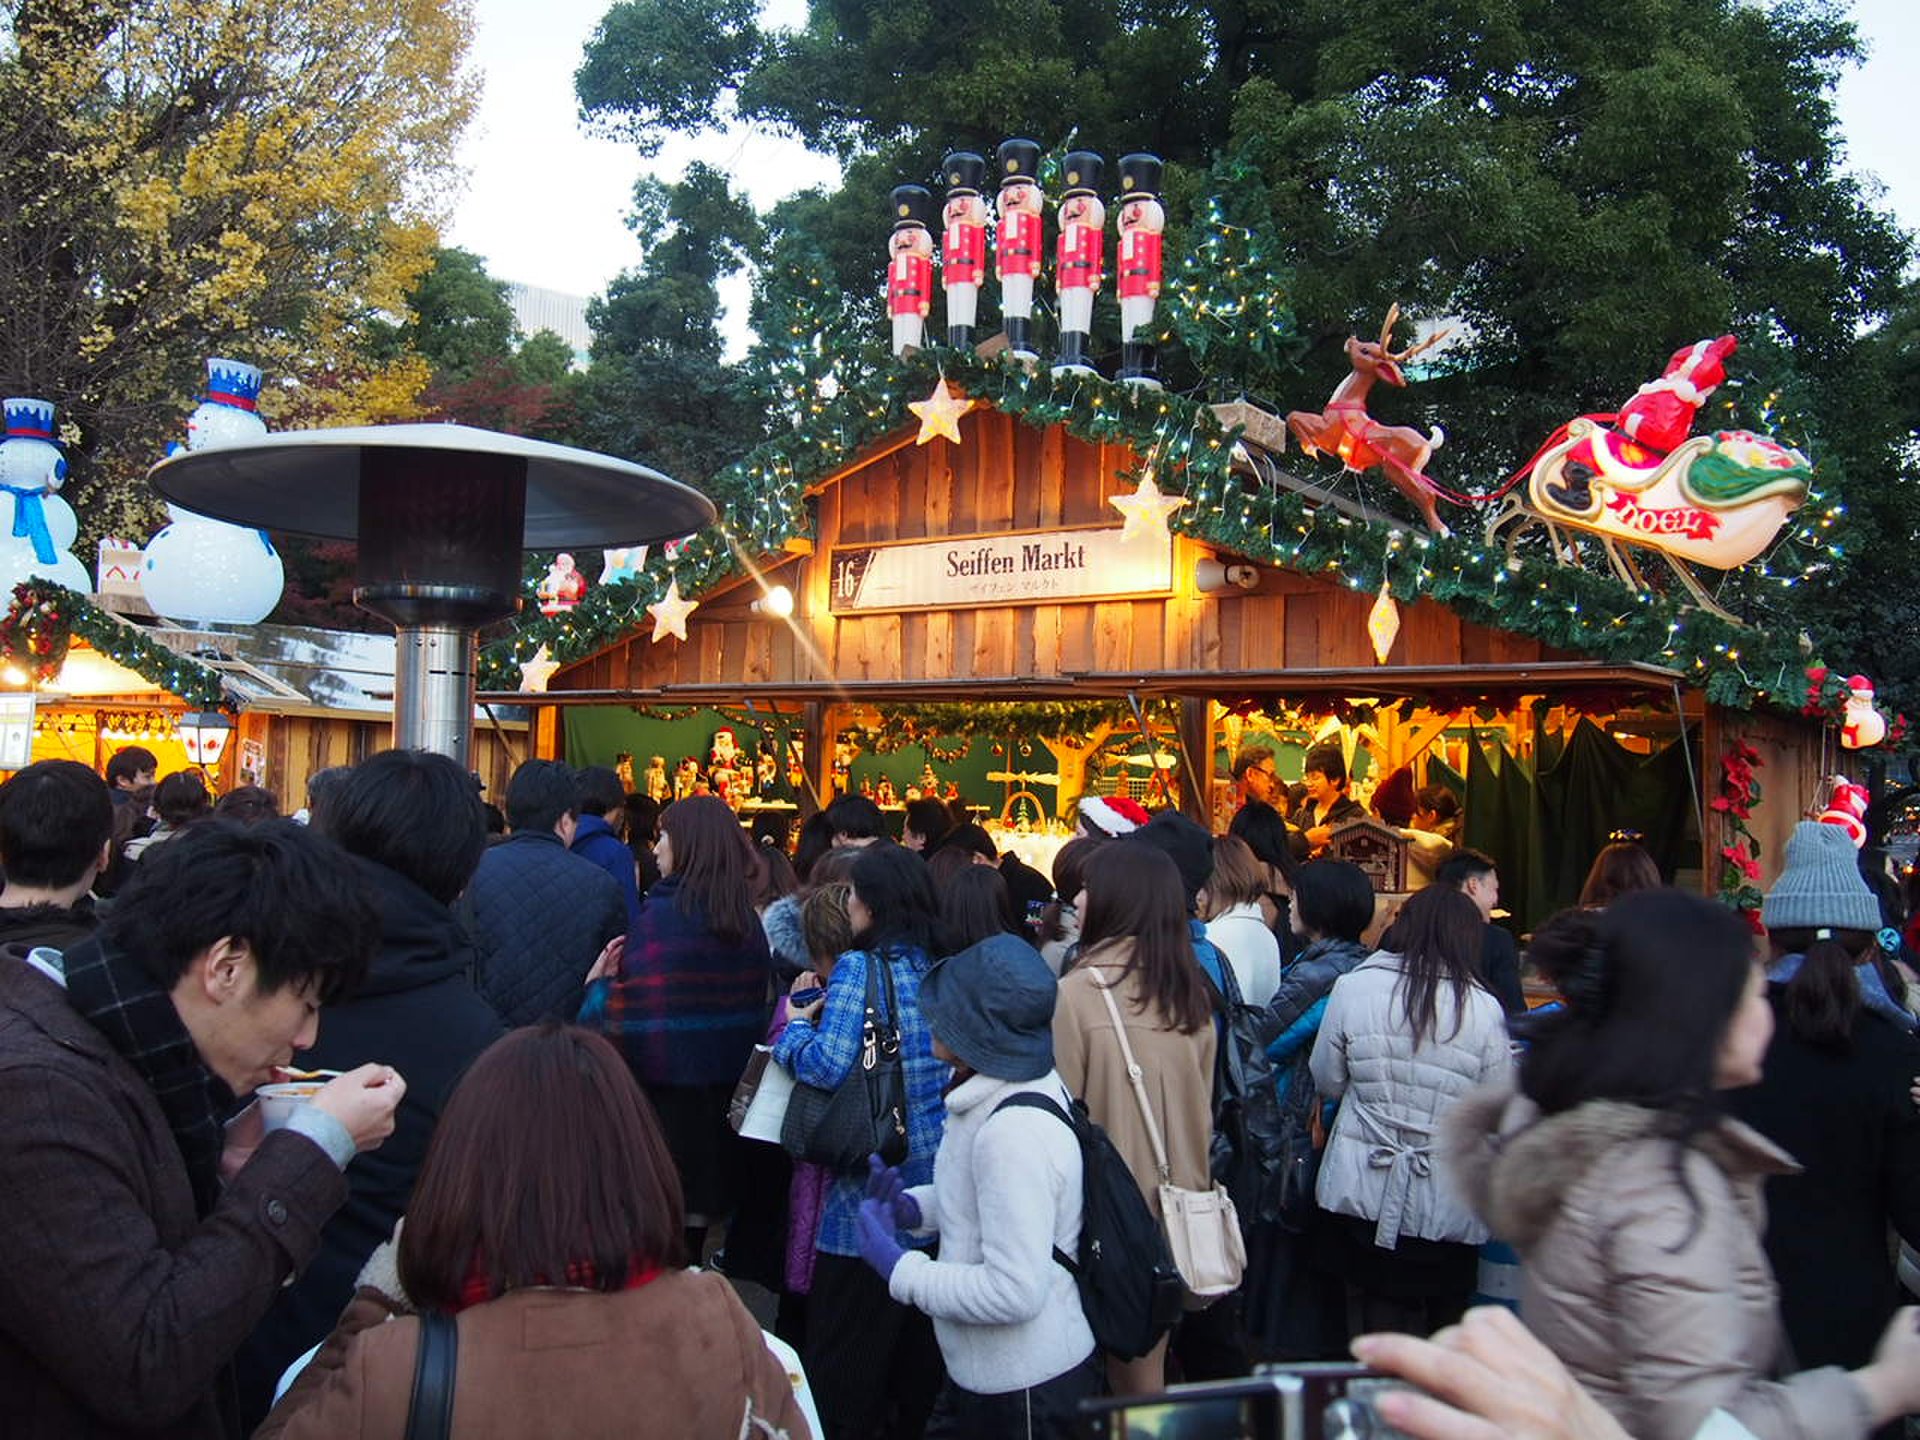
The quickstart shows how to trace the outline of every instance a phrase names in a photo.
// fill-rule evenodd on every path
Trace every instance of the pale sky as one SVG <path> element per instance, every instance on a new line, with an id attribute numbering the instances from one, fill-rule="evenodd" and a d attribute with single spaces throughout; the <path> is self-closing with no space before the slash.
<path id="1" fill-rule="evenodd" d="M 587 136 L 579 122 L 571 82 L 585 43 L 611 0 L 476 0 L 476 34 L 471 63 L 485 78 L 484 98 L 460 148 L 469 182 L 453 213 L 449 242 L 481 254 L 494 277 L 586 296 L 598 293 L 622 270 L 638 264 L 642 250 L 624 222 L 642 161 L 630 144 Z M 1866 64 L 1842 79 L 1837 100 L 1850 163 L 1883 183 L 1886 203 L 1909 229 L 1920 230 L 1920 148 L 1912 141 L 1912 90 L 1920 70 L 1920 0 L 1854 0 L 1853 13 L 1871 50 Z M 676 176 L 694 154 L 724 167 L 760 208 L 800 188 L 833 183 L 837 167 L 788 140 L 765 133 L 743 132 L 694 142 L 676 141 L 654 162 L 660 175 Z M 795 24 L 804 14 L 804 0 L 770 0 L 767 10 L 775 23 Z M 745 300 L 744 284 L 727 292 L 736 331 Z"/>

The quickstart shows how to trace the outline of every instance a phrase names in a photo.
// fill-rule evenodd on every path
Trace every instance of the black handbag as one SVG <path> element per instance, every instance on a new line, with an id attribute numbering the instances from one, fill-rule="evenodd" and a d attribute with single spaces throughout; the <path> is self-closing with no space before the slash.
<path id="1" fill-rule="evenodd" d="M 865 1170 L 869 1154 L 878 1154 L 887 1165 L 899 1165 L 908 1155 L 907 1113 L 898 1006 L 889 957 L 883 953 L 869 955 L 860 1055 L 846 1077 L 832 1090 L 796 1081 L 781 1132 L 782 1147 L 796 1158 L 842 1173 Z M 886 994 L 885 1012 L 878 1011 L 878 988 L 883 981 Z"/>
<path id="2" fill-rule="evenodd" d="M 434 1310 L 420 1313 L 420 1333 L 405 1440 L 450 1440 L 458 1348 L 456 1323 L 451 1316 Z"/>

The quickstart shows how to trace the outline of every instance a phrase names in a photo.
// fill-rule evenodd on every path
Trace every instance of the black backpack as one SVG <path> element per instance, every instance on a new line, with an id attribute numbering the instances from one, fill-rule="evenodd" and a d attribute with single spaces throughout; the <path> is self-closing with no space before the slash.
<path id="1" fill-rule="evenodd" d="M 1054 1248 L 1052 1257 L 1074 1277 L 1089 1326 L 1100 1349 L 1123 1360 L 1144 1357 L 1174 1325 L 1182 1312 L 1185 1289 L 1164 1234 L 1127 1165 L 1103 1129 L 1092 1121 L 1083 1102 L 1075 1100 L 1070 1112 L 1048 1096 L 1022 1091 L 1000 1102 L 993 1113 L 1012 1107 L 1042 1109 L 1069 1125 L 1078 1143 L 1083 1163 L 1083 1213 L 1077 1258 Z"/>
<path id="2" fill-rule="evenodd" d="M 1278 1217 L 1281 1208 L 1286 1128 L 1270 1059 L 1260 1035 L 1263 1007 L 1252 1005 L 1242 997 L 1232 965 L 1218 948 L 1205 941 L 1213 952 L 1220 978 L 1203 962 L 1200 967 L 1221 1023 L 1214 1079 L 1214 1132 L 1211 1159 L 1212 1178 L 1227 1188 L 1243 1227 Z"/>

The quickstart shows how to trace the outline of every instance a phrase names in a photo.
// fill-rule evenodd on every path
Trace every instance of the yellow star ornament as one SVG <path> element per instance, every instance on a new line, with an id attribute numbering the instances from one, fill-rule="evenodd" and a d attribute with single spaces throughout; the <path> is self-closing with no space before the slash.
<path id="1" fill-rule="evenodd" d="M 909 402 L 908 408 L 922 421 L 915 444 L 923 446 L 938 436 L 958 445 L 961 439 L 957 422 L 975 405 L 973 401 L 952 391 L 943 377 L 937 383 L 933 392 L 925 401 Z"/>
<path id="2" fill-rule="evenodd" d="M 1143 476 L 1133 494 L 1109 497 L 1109 502 L 1126 518 L 1121 537 L 1123 543 L 1146 537 L 1162 540 L 1168 538 L 1168 519 L 1173 512 L 1187 503 L 1186 497 L 1162 495 L 1151 476 Z"/>
<path id="3" fill-rule="evenodd" d="M 657 643 L 670 634 L 682 642 L 688 640 L 687 619 L 697 607 L 699 602 L 683 599 L 677 587 L 677 578 L 670 578 L 669 586 L 661 600 L 647 604 L 646 609 L 654 618 L 653 643 Z"/>
<path id="4" fill-rule="evenodd" d="M 1388 583 L 1384 582 L 1368 617 L 1367 630 L 1378 663 L 1385 664 L 1401 628 L 1401 617 L 1398 603 L 1391 594 Z"/>
<path id="5" fill-rule="evenodd" d="M 520 663 L 521 691 L 528 693 L 546 693 L 552 676 L 560 667 L 558 663 L 552 660 L 547 646 L 543 643 L 530 659 Z"/>

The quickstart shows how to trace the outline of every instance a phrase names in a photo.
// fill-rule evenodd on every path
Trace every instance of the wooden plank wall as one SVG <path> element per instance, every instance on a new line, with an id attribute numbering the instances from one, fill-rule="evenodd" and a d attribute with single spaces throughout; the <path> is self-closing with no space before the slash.
<path id="1" fill-rule="evenodd" d="M 963 443 L 895 447 L 822 489 L 816 553 L 799 565 L 793 627 L 748 617 L 746 589 L 718 597 L 691 617 L 689 641 L 652 643 L 650 622 L 610 648 L 557 674 L 553 689 L 639 689 L 678 684 L 882 681 L 1160 671 L 1211 672 L 1373 665 L 1366 623 L 1375 596 L 1316 578 L 1265 569 L 1259 591 L 1212 597 L 1193 593 L 1191 569 L 1205 548 L 1185 541 L 1176 553 L 1176 592 L 1170 599 L 964 608 L 936 612 L 835 617 L 828 608 L 828 560 L 835 545 L 1112 524 L 1119 520 L 1107 498 L 1124 490 L 1136 460 L 1130 448 L 1084 443 L 1057 427 L 1039 430 L 987 409 L 962 420 Z M 1403 608 L 1402 627 L 1388 664 L 1524 663 L 1549 657 L 1539 642 L 1463 623 L 1440 605 L 1426 602 Z"/>
<path id="2" fill-rule="evenodd" d="M 391 722 L 315 716 L 280 716 L 243 711 L 238 733 L 231 741 L 215 788 L 224 792 L 238 784 L 239 743 L 243 737 L 262 740 L 267 759 L 266 786 L 280 799 L 282 811 L 289 814 L 305 805 L 308 780 L 314 772 L 333 766 L 355 764 L 391 746 Z M 472 768 L 482 777 L 488 798 L 499 804 L 514 766 L 531 755 L 526 729 L 506 731 L 504 738 L 482 720 L 476 724 L 471 755 Z"/>

